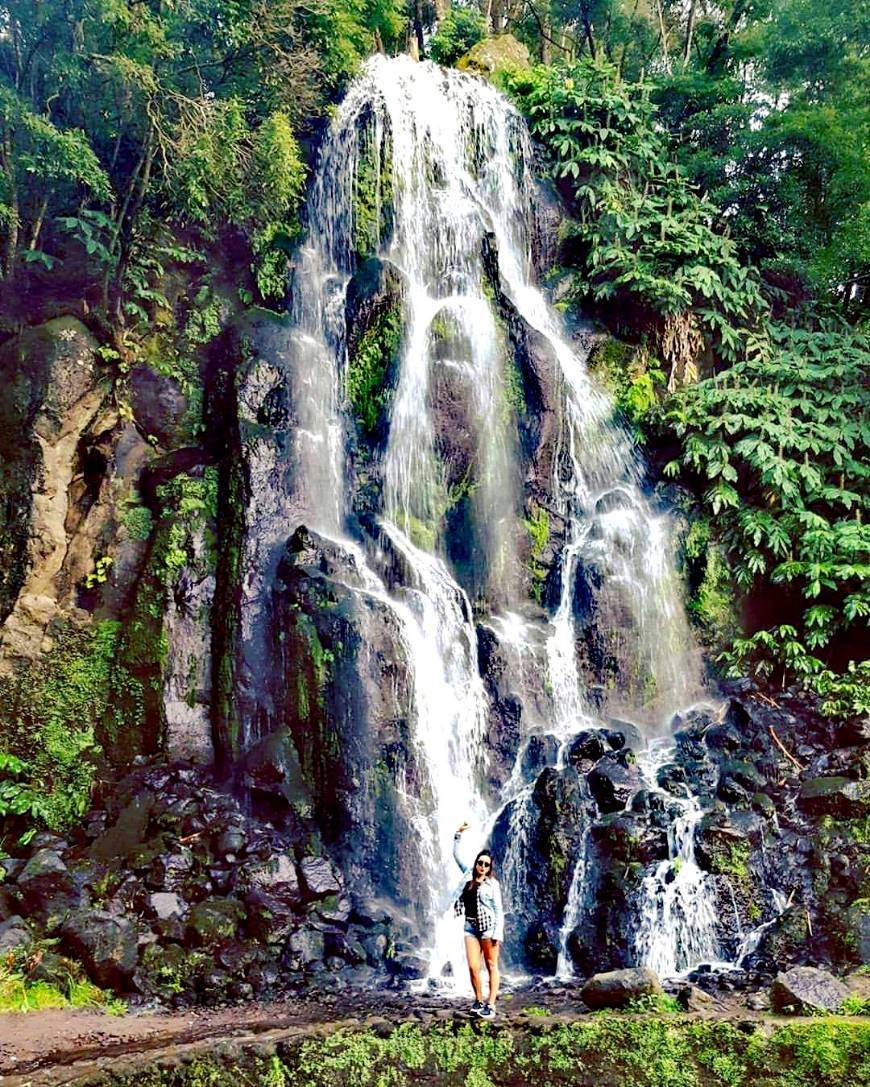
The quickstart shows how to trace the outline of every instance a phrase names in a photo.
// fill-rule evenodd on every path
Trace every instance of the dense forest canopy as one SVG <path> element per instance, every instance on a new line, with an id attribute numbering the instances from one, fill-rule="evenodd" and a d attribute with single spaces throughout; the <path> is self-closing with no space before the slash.
<path id="1" fill-rule="evenodd" d="M 13 0 L 0 4 L 0 329 L 8 335 L 74 304 L 101 339 L 103 357 L 122 380 L 132 364 L 151 357 L 145 345 L 155 327 L 175 330 L 156 364 L 184 376 L 190 351 L 218 333 L 209 269 L 216 252 L 232 253 L 239 303 L 280 307 L 310 167 L 329 110 L 367 54 L 404 51 L 454 64 L 487 35 L 510 33 L 528 47 L 534 64 L 495 76 L 523 111 L 566 210 L 559 246 L 564 307 L 597 319 L 623 342 L 607 372 L 618 403 L 665 477 L 680 480 L 679 500 L 693 519 L 685 552 L 694 612 L 722 667 L 813 683 L 838 713 L 868 708 L 867 673 L 854 653 L 870 615 L 866 302 L 870 278 L 870 171 L 867 158 L 870 10 L 841 0 L 679 0 L 486 0 L 481 4 L 385 0 Z M 192 289 L 169 298 L 166 278 L 182 268 Z"/>

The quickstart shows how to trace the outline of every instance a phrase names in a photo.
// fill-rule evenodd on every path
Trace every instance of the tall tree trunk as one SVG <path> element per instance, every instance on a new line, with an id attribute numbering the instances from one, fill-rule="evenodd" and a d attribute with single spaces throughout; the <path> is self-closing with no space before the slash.
<path id="1" fill-rule="evenodd" d="M 40 206 L 34 225 L 29 244 L 29 248 L 34 251 L 37 247 L 39 238 L 46 213 L 49 199 L 48 195 L 45 195 L 42 200 Z"/>
<path id="2" fill-rule="evenodd" d="M 414 26 L 417 48 L 417 59 L 425 55 L 425 46 L 423 16 L 423 5 L 422 0 L 414 0 Z"/>
<path id="3" fill-rule="evenodd" d="M 685 42 L 683 60 L 683 66 L 687 65 L 690 57 L 693 34 L 696 14 L 697 0 L 691 0 L 687 21 L 686 35 Z"/>
<path id="4" fill-rule="evenodd" d="M 659 19 L 659 23 L 662 52 L 666 70 L 670 75 L 672 70 L 669 53 L 666 30 L 664 21 L 662 0 L 656 0 L 656 6 Z"/>

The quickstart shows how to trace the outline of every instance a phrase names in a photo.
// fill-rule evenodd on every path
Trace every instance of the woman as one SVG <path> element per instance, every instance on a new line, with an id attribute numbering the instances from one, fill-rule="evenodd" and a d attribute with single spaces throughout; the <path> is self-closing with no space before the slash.
<path id="1" fill-rule="evenodd" d="M 465 916 L 464 940 L 471 981 L 475 996 L 471 1011 L 487 1019 L 494 1018 L 500 979 L 498 964 L 500 945 L 504 937 L 504 914 L 499 884 L 494 875 L 491 853 L 486 849 L 478 853 L 470 869 L 460 856 L 462 835 L 469 825 L 466 821 L 459 828 L 454 837 L 454 858 L 467 877 L 463 890 L 455 905 L 455 914 Z M 489 979 L 488 1001 L 482 1002 L 481 969 L 481 956 L 485 962 Z"/>

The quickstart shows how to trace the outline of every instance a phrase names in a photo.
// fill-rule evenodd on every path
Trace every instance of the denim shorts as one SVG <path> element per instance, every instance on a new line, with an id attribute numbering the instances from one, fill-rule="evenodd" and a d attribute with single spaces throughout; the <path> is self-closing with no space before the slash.
<path id="1" fill-rule="evenodd" d="M 464 930 L 465 934 L 475 936 L 478 940 L 489 939 L 495 939 L 495 935 L 494 930 L 481 931 L 477 922 L 472 920 L 466 919 L 464 925 Z"/>

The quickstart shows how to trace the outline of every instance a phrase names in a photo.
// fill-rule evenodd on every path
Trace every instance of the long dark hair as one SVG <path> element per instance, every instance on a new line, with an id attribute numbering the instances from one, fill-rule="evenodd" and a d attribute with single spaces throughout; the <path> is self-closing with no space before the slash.
<path id="1" fill-rule="evenodd" d="M 474 881 L 474 876 L 478 861 L 483 857 L 489 858 L 490 863 L 490 868 L 485 878 L 495 878 L 494 865 L 492 854 L 488 849 L 482 849 L 475 858 L 472 868 L 472 875 L 466 885 L 466 889 L 470 888 Z"/>

